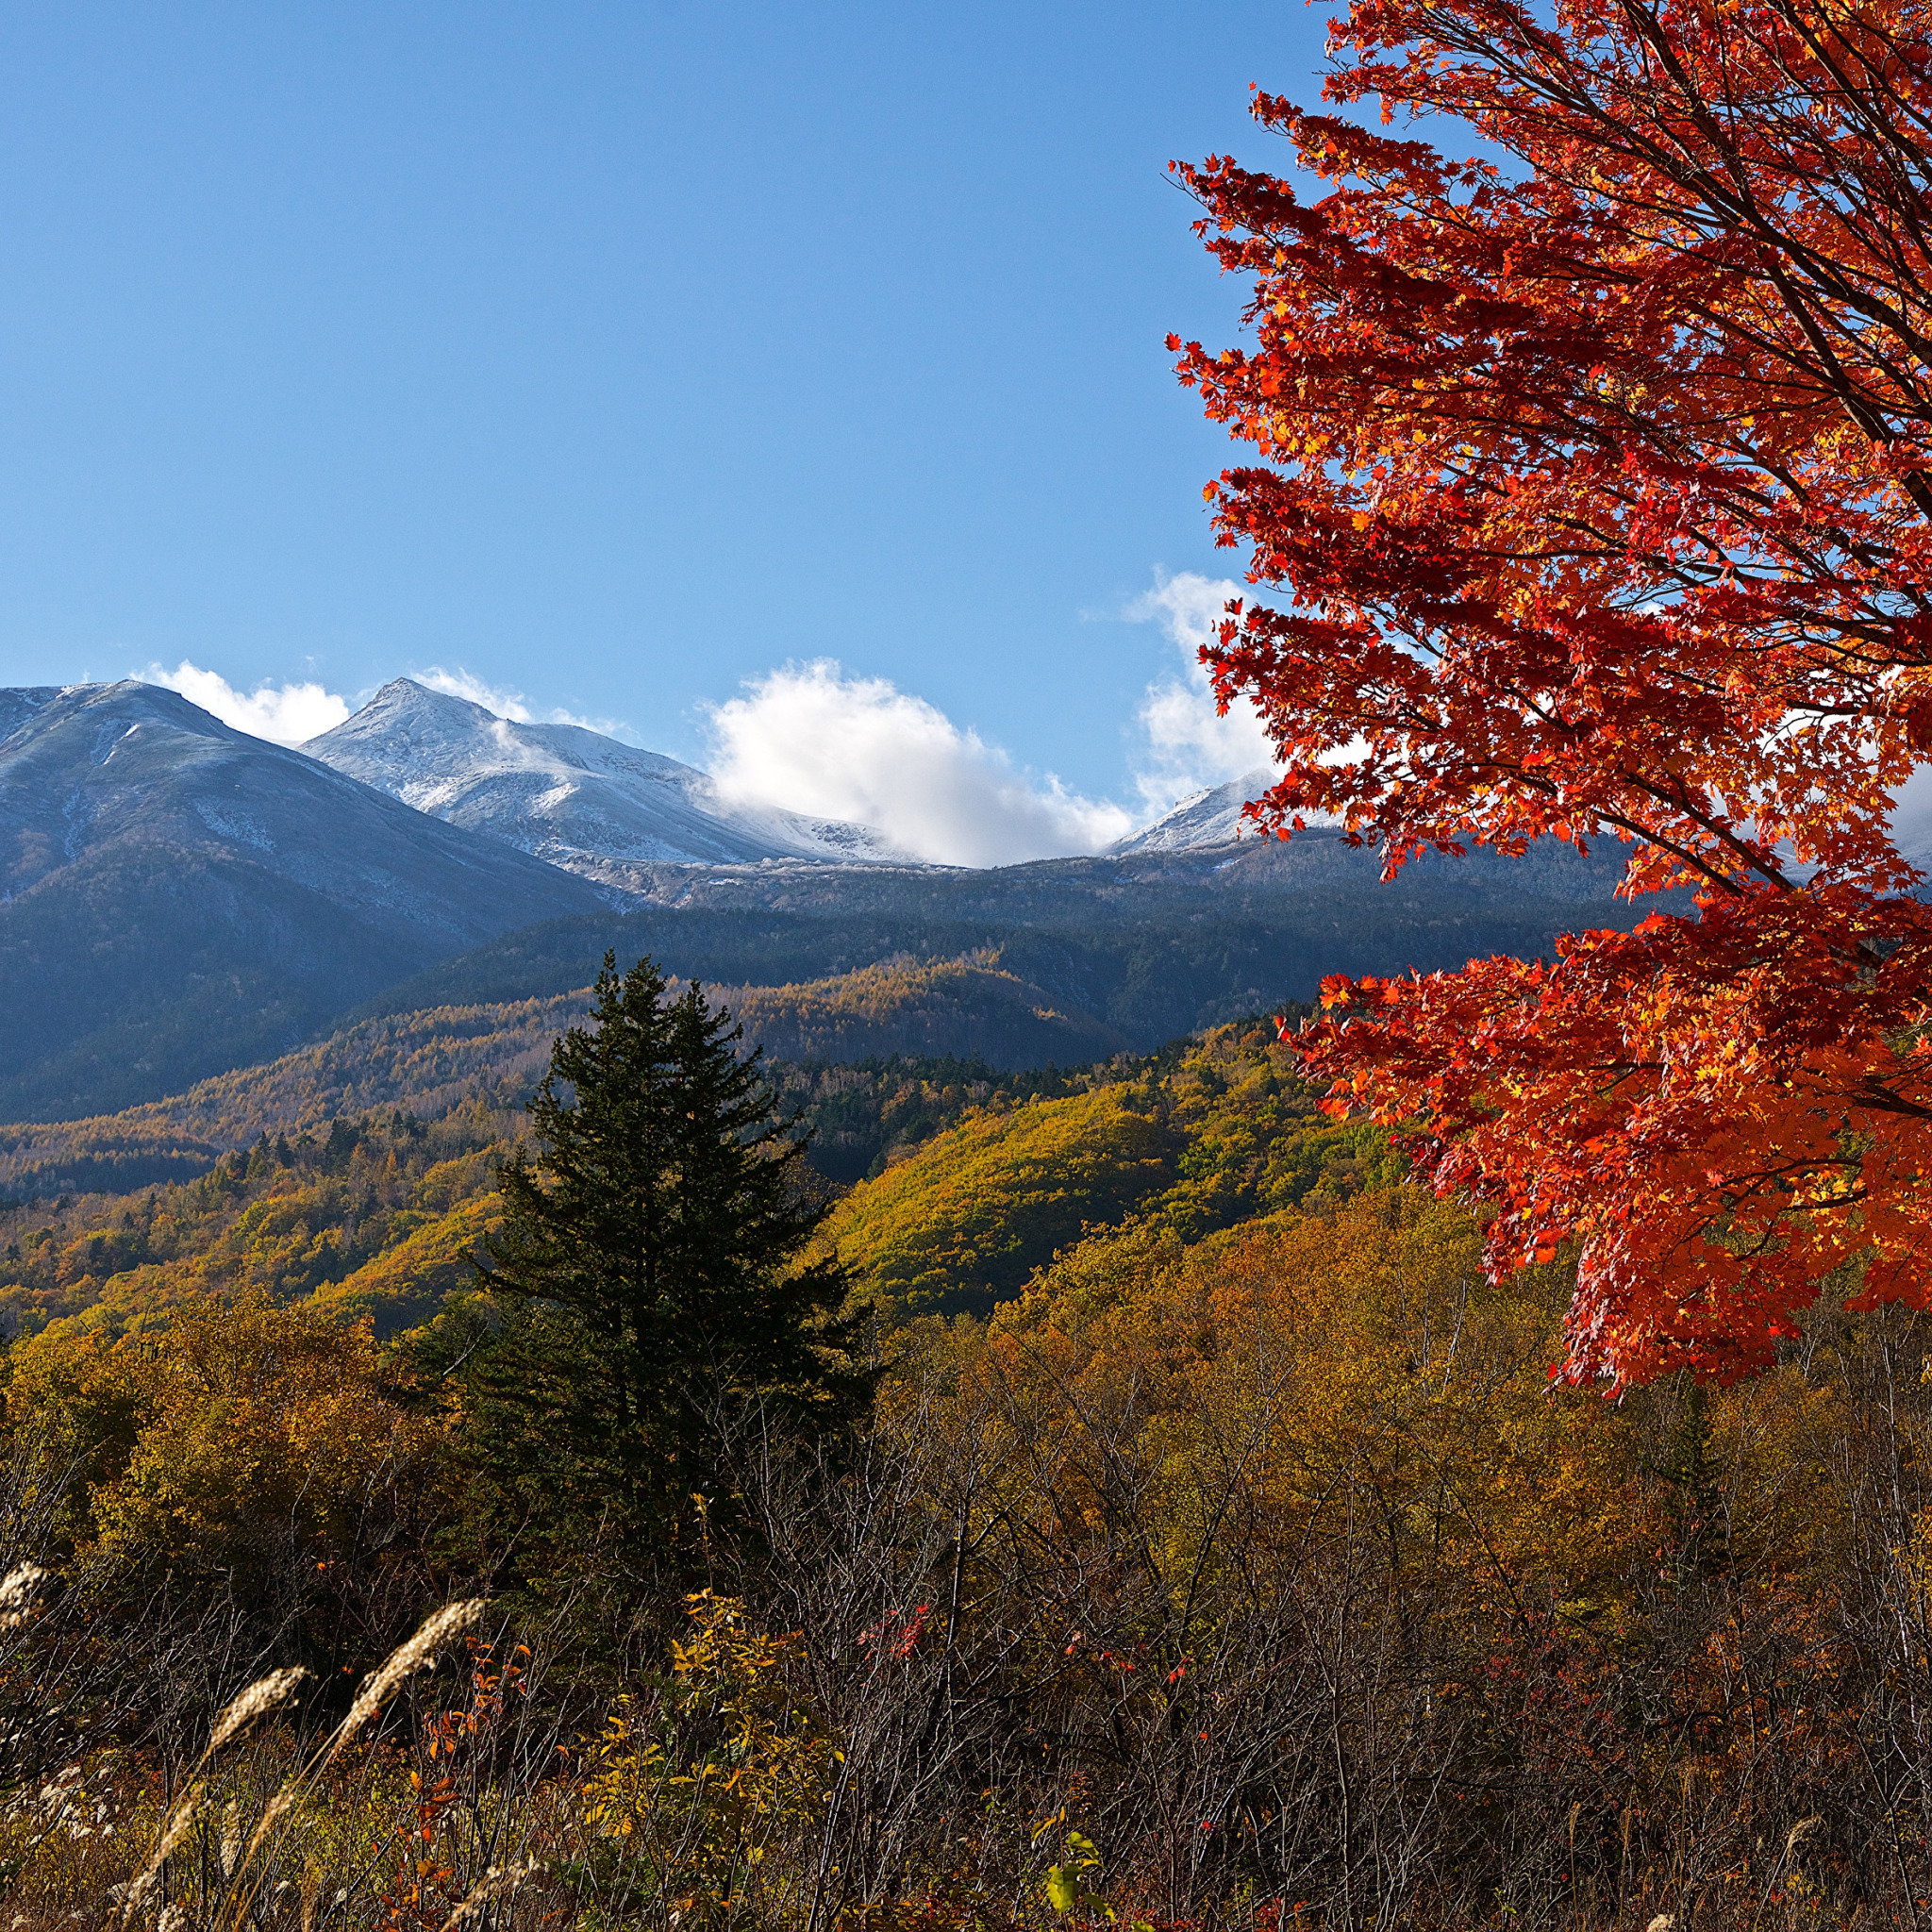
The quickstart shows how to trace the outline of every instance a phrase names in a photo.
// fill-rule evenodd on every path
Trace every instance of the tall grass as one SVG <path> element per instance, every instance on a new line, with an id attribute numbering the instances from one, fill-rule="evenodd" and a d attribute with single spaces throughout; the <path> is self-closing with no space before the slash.
<path id="1" fill-rule="evenodd" d="M 58 1460 L 18 1461 L 0 1524 L 0 1932 L 110 1925 L 154 1932 L 439 1932 L 439 1928 L 792 1932 L 1389 1928 L 1715 1932 L 1925 1925 L 1932 1889 L 1932 1407 L 1924 1324 L 1890 1312 L 1835 1331 L 1779 1382 L 1699 1404 L 1667 1388 L 1580 1423 L 1591 1483 L 1564 1473 L 1544 1396 L 1483 1409 L 1541 1367 L 1536 1346 L 1485 1341 L 1474 1316 L 1431 1327 L 1410 1310 L 1395 1327 L 1397 1383 L 1368 1376 L 1357 1340 L 1337 1337 L 1325 1383 L 1300 1355 L 1220 1353 L 1185 1404 L 1141 1355 L 1102 1375 L 1052 1341 L 1000 1349 L 937 1328 L 908 1348 L 871 1434 L 836 1463 L 751 1433 L 734 1448 L 740 1539 L 706 1547 L 708 1576 L 659 1576 L 595 1546 L 496 1601 L 401 1548 L 386 1579 L 325 1624 L 272 1611 L 297 1597 L 291 1578 L 257 1599 L 67 1544 L 42 1502 Z M 325 1652 L 311 1632 L 360 1627 L 371 1647 Z"/>

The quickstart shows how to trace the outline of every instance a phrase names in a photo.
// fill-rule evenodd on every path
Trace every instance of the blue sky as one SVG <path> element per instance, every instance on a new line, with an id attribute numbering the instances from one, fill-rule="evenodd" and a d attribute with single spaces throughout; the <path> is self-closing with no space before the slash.
<path id="1" fill-rule="evenodd" d="M 8 8 L 0 37 L 0 683 L 66 682 L 192 662 L 239 689 L 305 680 L 350 701 L 396 673 L 440 669 L 694 759 L 722 756 L 710 706 L 767 702 L 766 732 L 723 745 L 742 759 L 784 733 L 782 666 L 836 658 L 845 689 L 915 704 L 1016 779 L 1138 810 L 1150 791 L 1147 687 L 1180 675 L 1178 592 L 1138 624 L 1121 616 L 1161 581 L 1225 575 L 1198 493 L 1228 447 L 1173 380 L 1164 332 L 1230 338 L 1241 293 L 1203 256 L 1164 162 L 1220 150 L 1276 161 L 1282 150 L 1246 118 L 1248 83 L 1314 95 L 1324 14 L 1290 4 L 726 7 L 693 4 L 266 7 Z"/>

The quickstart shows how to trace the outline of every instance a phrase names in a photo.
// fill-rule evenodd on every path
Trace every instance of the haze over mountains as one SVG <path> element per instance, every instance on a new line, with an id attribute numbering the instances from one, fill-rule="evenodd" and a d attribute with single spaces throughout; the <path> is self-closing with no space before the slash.
<path id="1" fill-rule="evenodd" d="M 1234 836 L 1264 773 L 1198 795 L 1106 854 L 975 871 L 908 860 L 877 829 L 733 803 L 702 772 L 575 726 L 524 724 L 399 678 L 350 720 L 298 752 L 235 731 L 175 692 L 140 683 L 0 691 L 0 1121 L 66 1120 L 115 1111 L 289 1052 L 362 1015 L 564 995 L 588 984 L 607 948 L 726 989 L 787 1053 L 846 1059 L 892 1051 L 970 1052 L 1009 1068 L 1158 1045 L 1184 1031 L 1313 991 L 1323 974 L 1454 966 L 1484 951 L 1537 952 L 1558 931 L 1639 916 L 1611 898 L 1618 860 L 1549 846 L 1522 860 L 1422 858 L 1385 888 L 1374 858 L 1318 829 L 1287 843 Z"/>

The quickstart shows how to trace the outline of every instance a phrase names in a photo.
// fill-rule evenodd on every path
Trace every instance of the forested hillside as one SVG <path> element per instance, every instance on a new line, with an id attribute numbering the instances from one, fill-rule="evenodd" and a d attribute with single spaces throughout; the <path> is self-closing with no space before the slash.
<path id="1" fill-rule="evenodd" d="M 459 1256 L 486 1229 L 494 1162 L 517 1121 L 477 1095 L 427 1124 L 404 1112 L 335 1118 L 323 1129 L 264 1135 L 251 1150 L 228 1155 L 193 1181 L 162 1183 L 127 1194 L 87 1194 L 46 1208 L 14 1208 L 0 1219 L 0 1308 L 15 1333 L 70 1320 L 108 1334 L 141 1327 L 186 1305 L 262 1295 L 279 1306 L 318 1296 L 348 1312 L 372 1315 L 385 1333 L 432 1313 L 438 1296 L 470 1278 Z"/>
<path id="2" fill-rule="evenodd" d="M 1291 1074 L 1272 1029 L 1229 1027 L 1155 1063 L 1095 1070 L 1077 1093 L 1011 1104 L 998 1096 L 972 1119 L 933 1139 L 841 1199 L 823 1238 L 851 1271 L 860 1291 L 893 1321 L 923 1312 L 988 1314 L 996 1303 L 1018 1294 L 1032 1274 L 1090 1233 L 1128 1223 L 1191 1242 L 1244 1220 L 1395 1181 L 1403 1171 L 1385 1129 L 1337 1124 L 1319 1113 L 1308 1091 Z"/>
<path id="3" fill-rule="evenodd" d="M 1530 958 L 1577 924 L 1628 927 L 1652 907 L 1613 898 L 1622 858 L 1614 847 L 1587 858 L 1545 842 L 1520 858 L 1487 858 L 1462 866 L 1426 856 L 1385 887 L 1375 858 L 1318 828 L 1288 843 L 1256 839 L 1212 850 L 1047 861 L 984 872 L 788 866 L 647 868 L 638 882 L 654 902 L 634 912 L 553 921 L 511 933 L 388 989 L 364 1013 L 551 996 L 589 983 L 607 949 L 624 964 L 646 953 L 674 974 L 721 986 L 791 984 L 851 974 L 890 958 L 931 962 L 990 955 L 1077 1024 L 1109 1029 L 1138 1051 L 1291 998 L 1312 999 L 1324 974 L 1453 967 L 1492 950 Z M 1016 1068 L 1039 1051 L 1032 1040 L 1017 1038 L 979 1050 Z"/>
<path id="4" fill-rule="evenodd" d="M 266 1134 L 326 1133 L 334 1120 L 401 1108 L 425 1119 L 438 1119 L 461 1101 L 476 1098 L 508 1111 L 518 1108 L 546 1062 L 553 1038 L 584 1010 L 581 998 L 563 997 L 485 1008 L 443 1008 L 363 1023 L 262 1066 L 213 1076 L 175 1097 L 108 1115 L 67 1122 L 0 1126 L 0 1198 L 45 1200 L 68 1192 L 116 1192 L 200 1174 L 229 1151 L 248 1147 Z"/>
<path id="5" fill-rule="evenodd" d="M 775 1059 L 840 1062 L 895 1055 L 969 1058 L 1006 1068 L 1086 1064 L 1127 1050 L 1125 1034 L 1008 971 L 995 951 L 961 958 L 921 960 L 902 956 L 849 973 L 791 986 L 712 988 L 712 997 L 734 1014 L 751 1040 Z"/>
<path id="6" fill-rule="evenodd" d="M 364 1021 L 271 1063 L 212 1077 L 174 1098 L 81 1121 L 0 1125 L 0 1199 L 47 1198 L 74 1191 L 113 1191 L 197 1175 L 228 1151 L 248 1146 L 266 1133 L 293 1133 L 335 1119 L 400 1107 L 432 1120 L 465 1096 L 514 1111 L 541 1074 L 555 1036 L 587 1010 L 582 990 L 540 999 L 430 1009 Z M 710 994 L 741 1023 L 747 1050 L 761 1046 L 768 1058 L 810 1065 L 901 1059 L 969 1062 L 983 1078 L 1003 1068 L 1086 1064 L 1123 1050 L 1119 1034 L 1082 1014 L 1056 1009 L 1048 996 L 984 957 L 925 962 L 901 959 L 803 985 L 713 987 Z"/>
<path id="7" fill-rule="evenodd" d="M 346 1008 L 434 961 L 530 921 L 593 909 L 610 895 L 525 855 L 445 825 L 291 751 L 232 729 L 174 692 L 129 680 L 16 698 L 0 737 L 0 1118 L 74 1118 L 177 1091 L 201 1076 L 277 1054 L 336 1023 Z"/>
<path id="8" fill-rule="evenodd" d="M 332 1046 L 273 1064 L 256 1090 L 240 1074 L 205 1084 L 175 1110 L 143 1109 L 139 1120 L 14 1131 L 15 1205 L 0 1210 L 0 1316 L 15 1335 L 68 1319 L 116 1333 L 204 1295 L 260 1295 L 374 1319 L 384 1336 L 427 1318 L 443 1295 L 472 1280 L 463 1258 L 491 1224 L 494 1167 L 526 1127 L 522 1107 L 558 1026 L 582 1017 L 579 1004 L 562 1002 L 368 1023 Z M 1122 1059 L 1087 1070 L 1005 1075 L 974 1060 L 896 1057 L 855 1064 L 774 1065 L 774 1084 L 808 1136 L 823 1186 L 848 1189 L 824 1237 L 853 1273 L 855 1291 L 892 1324 L 932 1307 L 987 1309 L 1090 1226 L 1115 1224 L 1138 1210 L 1188 1235 L 1299 1199 L 1322 1179 L 1343 1191 L 1389 1173 L 1386 1134 L 1341 1130 L 1324 1122 L 1291 1081 L 1284 1087 L 1263 1032 L 1223 1029 L 1203 1044 L 1151 1062 Z M 90 1177 L 167 1161 L 198 1165 L 192 1177 L 158 1172 L 127 1187 L 87 1185 Z"/>
<path id="9" fill-rule="evenodd" d="M 1491 949 L 1529 956 L 1577 923 L 1626 925 L 1639 910 L 1612 897 L 1621 859 L 1537 841 L 1522 856 L 1455 868 L 1426 860 L 1383 885 L 1376 858 L 1320 827 L 1286 847 L 1268 841 L 972 869 L 844 861 L 877 842 L 854 827 L 746 808 L 719 853 L 818 854 L 747 864 L 596 858 L 599 886 L 515 847 L 549 848 L 546 811 L 581 811 L 570 839 L 616 824 L 566 784 L 527 826 L 531 774 L 500 747 L 476 707 L 405 684 L 405 712 L 457 713 L 491 758 L 510 758 L 486 789 L 523 828 L 505 843 L 223 724 L 173 691 L 132 682 L 13 693 L 0 743 L 0 985 L 10 1024 L 0 1043 L 0 1118 L 70 1121 L 136 1106 L 316 1040 L 355 1019 L 558 997 L 589 984 L 607 948 L 721 987 L 802 987 L 860 972 L 973 960 L 1018 983 L 954 974 L 946 987 L 863 991 L 765 1003 L 774 1053 L 811 1058 L 898 1052 L 973 1055 L 1011 1070 L 1138 1049 L 1313 990 L 1323 973 L 1454 966 Z M 599 785 L 623 766 L 629 812 L 725 808 L 698 774 L 598 740 Z M 427 741 L 402 717 L 378 770 L 407 796 Z M 569 762 L 575 727 L 515 726 L 589 785 L 594 774 Z M 590 862 L 567 838 L 554 857 Z"/>
<path id="10" fill-rule="evenodd" d="M 291 1740 L 341 1719 L 341 1692 L 450 1590 L 508 1589 L 463 1691 L 433 1682 L 332 1764 L 326 1796 L 301 1800 L 299 1843 L 342 1822 L 372 1843 L 434 1847 L 430 1878 L 402 1855 L 329 1867 L 352 1925 L 427 1889 L 439 1925 L 495 1863 L 460 1808 L 415 1793 L 489 1790 L 532 1902 L 566 1915 L 617 1895 L 716 1916 L 742 1895 L 780 1924 L 811 1890 L 823 1824 L 852 1764 L 896 1837 L 888 1864 L 855 1820 L 839 1857 L 858 1895 L 899 1898 L 924 1925 L 1041 1927 L 1069 1914 L 1177 1925 L 1302 1897 L 1342 1924 L 1348 1896 L 1371 1883 L 1444 1926 L 1500 1895 L 1521 1915 L 1649 1913 L 1691 1869 L 1745 1899 L 1758 1823 L 1791 1807 L 1821 1823 L 1778 1871 L 1784 1893 L 1885 1879 L 1854 1830 L 1886 1800 L 1865 1751 L 1926 1688 L 1921 1635 L 1932 1401 L 1919 1318 L 1822 1311 L 1772 1377 L 1728 1392 L 1675 1382 L 1620 1401 L 1548 1388 L 1572 1274 L 1561 1261 L 1490 1285 L 1472 1216 L 1408 1185 L 1386 1132 L 1321 1114 L 1269 1024 L 1224 1027 L 1153 1057 L 1019 1076 L 960 1060 L 774 1067 L 826 1143 L 815 1187 L 841 1191 L 819 1238 L 872 1316 L 877 1406 L 857 1461 L 822 1468 L 748 1442 L 712 1505 L 754 1511 L 757 1534 L 708 1545 L 707 1593 L 614 1611 L 623 1565 L 595 1541 L 521 1554 L 479 1502 L 469 1445 L 494 1398 L 464 1367 L 506 1312 L 478 1291 L 469 1257 L 501 1218 L 496 1164 L 525 1125 L 503 1074 L 569 1007 L 399 1022 L 274 1071 L 257 1108 L 314 1109 L 181 1181 L 40 1202 L 0 1215 L 0 1419 L 20 1488 L 2 1556 L 58 1572 L 64 1588 L 0 1634 L 18 1774 L 68 1777 L 75 1807 L 0 1825 L 0 1856 L 36 1903 L 94 1896 L 157 1842 L 165 1813 L 148 1776 L 156 1735 L 201 1737 L 219 1705 L 269 1662 L 312 1657 L 327 1675 L 215 1774 L 206 1869 L 220 1874 L 223 1824 L 292 1773 Z M 243 1081 L 201 1091 L 192 1117 L 213 1137 L 245 1117 Z M 443 1101 L 328 1113 L 326 1096 L 375 1094 L 380 1077 Z M 915 1775 L 901 1752 L 937 1701 L 951 1714 Z M 703 1771 L 719 1725 L 746 1743 L 716 1776 Z M 662 1632 L 678 1638 L 662 1691 L 609 1690 L 663 1673 Z M 525 1723 L 573 1727 L 525 1754 Z M 1425 1845 L 1428 1875 L 1385 1848 Z"/>

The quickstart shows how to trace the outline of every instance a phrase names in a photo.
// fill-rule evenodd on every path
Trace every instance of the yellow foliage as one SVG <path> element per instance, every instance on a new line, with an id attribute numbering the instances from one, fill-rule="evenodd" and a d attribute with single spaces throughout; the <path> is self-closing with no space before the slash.
<path id="1" fill-rule="evenodd" d="M 688 1641 L 673 1643 L 673 1687 L 659 1708 L 649 1716 L 634 1693 L 621 1693 L 605 1729 L 591 1749 L 583 1801 L 586 1820 L 595 1836 L 614 1843 L 635 1887 L 664 1893 L 681 1915 L 708 1922 L 757 1890 L 768 1850 L 819 1815 L 835 1758 L 823 1730 L 785 1680 L 803 1652 L 797 1634 L 776 1638 L 746 1630 L 741 1603 L 703 1591 L 686 1601 L 695 1627 Z"/>
<path id="2" fill-rule="evenodd" d="M 1064 1253 L 976 1336 L 915 1339 L 913 1349 L 963 1355 L 957 1400 L 989 1408 L 977 1438 L 1030 1493 L 1050 1494 L 1060 1531 L 1078 1535 L 1081 1516 L 1097 1531 L 1123 1483 L 1150 1513 L 1157 1566 L 1179 1592 L 1242 1589 L 1222 1548 L 1238 1524 L 1245 1556 L 1367 1540 L 1394 1573 L 1457 1579 L 1471 1607 L 1529 1598 L 1585 1620 L 1602 1613 L 1649 1522 L 1628 1432 L 1597 1398 L 1551 1395 L 1544 1369 L 1555 1357 L 1567 1284 L 1554 1268 L 1495 1289 L 1480 1274 L 1477 1235 L 1466 1214 L 1409 1187 L 1369 1193 L 1325 1215 L 1276 1214 L 1184 1247 L 1169 1227 L 1148 1223 L 1093 1236 Z M 1002 1490 L 987 1507 L 1031 1507 Z"/>
<path id="3" fill-rule="evenodd" d="M 264 1530 L 301 1545 L 333 1548 L 351 1540 L 355 1519 L 375 1490 L 424 1475 L 435 1440 L 429 1425 L 407 1413 L 388 1385 L 371 1330 L 252 1297 L 232 1307 L 214 1303 L 181 1314 L 162 1331 L 110 1341 L 97 1334 L 43 1333 L 15 1347 L 7 1396 L 8 1428 L 39 1427 L 60 1453 L 86 1455 L 91 1472 L 85 1520 L 74 1527 L 104 1550 L 229 1567 L 258 1559 Z"/>
<path id="4" fill-rule="evenodd" d="M 1016 1291 L 1037 1261 L 1078 1240 L 1089 1224 L 1115 1221 L 1171 1180 L 1179 1141 L 1136 1089 L 1115 1087 L 972 1118 L 852 1191 L 834 1211 L 822 1239 L 850 1269 L 861 1295 L 906 1310 L 989 1307 L 994 1297 Z"/>
<path id="5" fill-rule="evenodd" d="M 0 1317 L 18 1331 L 67 1324 L 116 1333 L 142 1329 L 184 1306 L 258 1293 L 285 1302 L 317 1294 L 345 1312 L 372 1315 L 383 1332 L 425 1317 L 451 1288 L 469 1284 L 461 1254 L 491 1224 L 496 1158 L 505 1123 L 488 1111 L 460 1110 L 428 1127 L 401 1114 L 333 1121 L 325 1136 L 281 1137 L 232 1154 L 196 1180 L 114 1201 L 70 1205 L 0 1251 Z"/>
<path id="6" fill-rule="evenodd" d="M 994 954 L 934 961 L 892 959 L 819 980 L 776 987 L 713 988 L 717 999 L 774 1058 L 841 1060 L 895 1054 L 985 1056 L 1006 1065 L 1075 1064 L 1121 1052 L 1128 1042 L 1118 1030 L 1002 969 Z"/>
<path id="7" fill-rule="evenodd" d="M 384 1334 L 428 1321 L 449 1294 L 474 1287 L 475 1276 L 469 1258 L 486 1236 L 501 1225 L 501 1198 L 491 1191 L 407 1232 L 404 1238 L 343 1279 L 317 1289 L 308 1305 L 334 1317 L 372 1321 Z"/>
<path id="8" fill-rule="evenodd" d="M 828 1222 L 824 1240 L 852 1272 L 860 1292 L 893 1318 L 928 1311 L 984 1313 L 1091 1230 L 1139 1219 L 1187 1243 L 1260 1214 L 1301 1205 L 1332 1206 L 1366 1186 L 1387 1185 L 1403 1172 L 1386 1130 L 1328 1123 L 1287 1067 L 1285 1051 L 1267 1033 L 1224 1026 L 1192 1046 L 1169 1070 L 1096 1085 L 1085 1092 L 973 1114 L 846 1196 Z"/>

